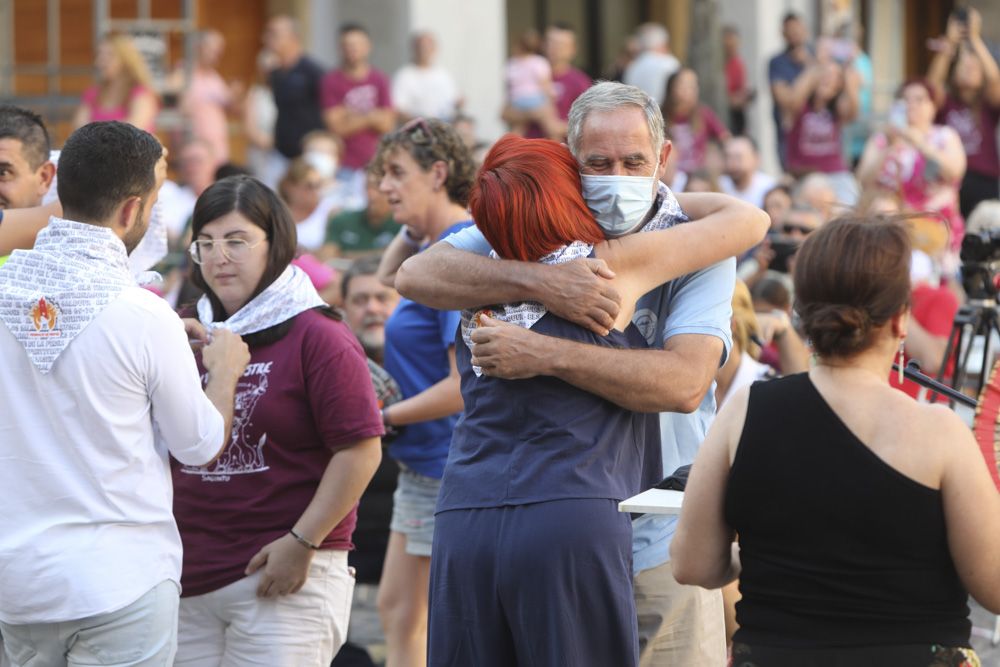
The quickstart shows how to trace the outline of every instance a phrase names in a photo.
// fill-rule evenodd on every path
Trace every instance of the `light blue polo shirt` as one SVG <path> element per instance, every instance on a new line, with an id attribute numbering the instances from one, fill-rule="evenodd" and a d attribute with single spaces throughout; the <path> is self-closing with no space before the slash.
<path id="1" fill-rule="evenodd" d="M 676 278 L 642 297 L 637 303 L 633 321 L 653 348 L 662 348 L 666 340 L 676 335 L 695 334 L 715 336 L 722 340 L 724 349 L 720 364 L 725 362 L 732 345 L 730 326 L 732 311 L 731 302 L 736 276 L 736 261 L 730 258 L 702 270 Z M 664 412 L 660 416 L 662 453 L 665 478 L 680 466 L 692 463 L 716 412 L 714 381 L 696 411 L 690 414 Z M 676 530 L 677 516 L 645 515 L 633 522 L 633 568 L 635 574 L 669 562 L 669 545 Z M 476 227 L 469 227 L 443 239 L 457 249 L 487 256 L 492 248 Z"/>

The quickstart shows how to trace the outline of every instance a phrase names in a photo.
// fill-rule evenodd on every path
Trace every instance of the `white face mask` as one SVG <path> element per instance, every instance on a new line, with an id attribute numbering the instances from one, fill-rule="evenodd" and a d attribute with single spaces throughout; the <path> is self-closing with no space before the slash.
<path id="1" fill-rule="evenodd" d="M 319 151 L 308 151 L 303 156 L 304 161 L 312 167 L 326 180 L 330 180 L 334 178 L 338 166 L 337 160 L 327 153 Z"/>
<path id="2" fill-rule="evenodd" d="M 593 175 L 581 174 L 582 194 L 589 208 L 607 237 L 614 238 L 633 232 L 642 224 L 653 204 L 655 198 L 654 189 L 659 163 L 658 160 L 650 177 L 607 175 Z"/>

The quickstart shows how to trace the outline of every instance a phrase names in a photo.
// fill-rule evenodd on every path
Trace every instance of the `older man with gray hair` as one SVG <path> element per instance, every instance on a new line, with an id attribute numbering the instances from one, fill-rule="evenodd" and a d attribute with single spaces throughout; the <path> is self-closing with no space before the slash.
<path id="1" fill-rule="evenodd" d="M 656 23 L 644 23 L 637 28 L 636 35 L 641 51 L 640 55 L 624 71 L 624 82 L 642 89 L 648 94 L 661 106 L 664 102 L 667 79 L 680 68 L 680 61 L 671 53 L 668 28 Z"/>
<path id="2" fill-rule="evenodd" d="M 510 379 L 550 375 L 632 411 L 661 413 L 662 450 L 665 474 L 692 461 L 715 411 L 713 377 L 730 349 L 731 296 L 735 279 L 735 261 L 731 259 L 670 281 L 638 301 L 633 320 L 652 348 L 645 350 L 603 348 L 543 335 L 518 327 L 480 327 L 474 334 L 474 362 L 490 375 Z M 604 177 L 585 180 L 583 195 L 608 238 L 635 232 L 655 216 L 668 216 L 678 223 L 686 220 L 677 199 L 660 180 L 669 151 L 659 105 L 640 89 L 617 83 L 601 82 L 577 98 L 569 114 L 568 144 L 584 175 Z M 403 295 L 435 308 L 457 309 L 528 300 L 537 301 L 557 315 L 606 335 L 618 313 L 619 296 L 606 280 L 608 267 L 598 259 L 583 259 L 556 266 L 486 258 L 490 248 L 476 228 L 469 228 L 406 260 L 396 274 L 396 287 Z M 672 517 L 645 515 L 634 522 L 633 555 L 634 583 L 641 665 L 723 664 L 726 657 L 721 594 L 675 583 L 669 563 L 669 545 L 677 521 Z M 638 177 L 655 177 L 648 192 L 634 187 Z"/>

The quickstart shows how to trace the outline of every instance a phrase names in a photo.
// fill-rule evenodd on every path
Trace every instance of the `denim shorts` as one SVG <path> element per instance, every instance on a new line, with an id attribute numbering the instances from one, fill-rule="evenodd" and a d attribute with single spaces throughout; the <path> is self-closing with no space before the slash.
<path id="1" fill-rule="evenodd" d="M 421 475 L 401 464 L 397 487 L 393 496 L 393 507 L 390 530 L 407 536 L 406 554 L 418 556 L 431 556 L 435 509 L 442 480 Z"/>

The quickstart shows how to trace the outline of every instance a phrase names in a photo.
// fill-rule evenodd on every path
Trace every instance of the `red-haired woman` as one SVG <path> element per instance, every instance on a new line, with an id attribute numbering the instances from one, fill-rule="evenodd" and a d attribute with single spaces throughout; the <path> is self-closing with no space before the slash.
<path id="1" fill-rule="evenodd" d="M 604 338 L 545 311 L 539 303 L 497 305 L 486 311 L 465 314 L 456 354 L 466 412 L 455 428 L 438 501 L 431 568 L 429 665 L 472 664 L 483 667 L 539 664 L 634 665 L 638 658 L 637 624 L 631 585 L 631 527 L 629 517 L 617 511 L 617 502 L 656 482 L 661 472 L 658 415 L 632 412 L 550 376 L 507 381 L 479 373 L 470 339 L 477 322 L 530 327 L 533 331 L 607 347 L 646 347 L 646 341 L 631 322 L 636 299 L 665 281 L 732 256 L 764 234 L 768 220 L 761 210 L 723 195 L 685 195 L 681 204 L 696 221 L 667 228 L 666 216 L 655 215 L 640 233 L 607 241 L 582 198 L 578 166 L 567 148 L 551 141 L 505 136 L 493 147 L 476 179 L 470 200 L 472 215 L 498 258 L 555 263 L 592 255 L 604 260 L 615 273 L 613 284 L 623 298 L 613 332 Z"/>

